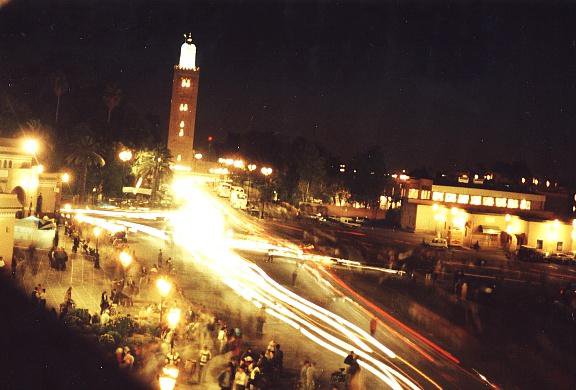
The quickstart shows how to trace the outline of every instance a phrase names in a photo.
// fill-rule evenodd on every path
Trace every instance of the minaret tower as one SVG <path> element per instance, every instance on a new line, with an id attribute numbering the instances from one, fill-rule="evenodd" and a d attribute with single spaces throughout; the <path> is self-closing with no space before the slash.
<path id="1" fill-rule="evenodd" d="M 191 34 L 184 34 L 185 40 L 181 47 L 180 58 L 179 64 L 174 67 L 174 72 L 169 125 L 168 134 L 168 148 L 172 155 L 175 164 L 191 167 L 193 162 L 194 156 L 193 146 L 196 114 L 199 75 L 199 69 L 196 65 L 196 47 L 192 42 Z"/>

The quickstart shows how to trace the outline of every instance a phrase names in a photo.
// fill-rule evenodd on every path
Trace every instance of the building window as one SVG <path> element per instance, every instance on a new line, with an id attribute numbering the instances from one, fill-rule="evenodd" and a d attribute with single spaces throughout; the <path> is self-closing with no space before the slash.
<path id="1" fill-rule="evenodd" d="M 10 160 L 8 164 L 8 168 L 12 168 L 12 160 Z"/>
<path id="2" fill-rule="evenodd" d="M 177 157 L 177 161 L 181 161 L 182 158 L 180 153 L 179 155 L 178 153 Z"/>
<path id="3" fill-rule="evenodd" d="M 180 128 L 184 128 L 185 126 L 185 122 L 184 121 L 180 121 L 179 126 Z"/>
<path id="4" fill-rule="evenodd" d="M 438 201 L 442 202 L 444 199 L 444 193 L 442 192 L 433 192 L 432 197 L 432 198 L 434 201 Z"/>
<path id="5" fill-rule="evenodd" d="M 490 206 L 490 207 L 494 206 L 494 198 L 492 197 L 483 197 L 482 200 L 482 205 L 485 206 Z"/>
<path id="6" fill-rule="evenodd" d="M 181 106 L 179 107 L 180 111 L 185 112 L 183 111 L 188 111 L 188 104 L 183 103 L 179 105 Z"/>
<path id="7" fill-rule="evenodd" d="M 427 190 L 421 190 L 420 194 L 421 198 L 421 199 L 425 200 L 429 200 L 431 197 L 431 192 Z"/>
<path id="8" fill-rule="evenodd" d="M 523 199 L 523 200 L 520 201 L 520 209 L 525 210 L 530 210 L 531 208 L 531 201 L 528 201 Z"/>
<path id="9" fill-rule="evenodd" d="M 557 242 L 557 244 L 556 251 L 558 252 L 562 252 L 563 248 L 563 242 Z"/>
<path id="10" fill-rule="evenodd" d="M 189 88 L 191 85 L 191 80 L 187 78 L 182 78 L 181 85 L 184 88 Z"/>
<path id="11" fill-rule="evenodd" d="M 185 130 L 181 129 L 179 131 L 179 137 L 183 137 L 184 135 L 184 131 Z"/>
<path id="12" fill-rule="evenodd" d="M 466 194 L 460 194 L 459 193 L 457 202 L 460 204 L 468 204 L 470 196 Z"/>
<path id="13" fill-rule="evenodd" d="M 408 191 L 408 198 L 411 199 L 418 199 L 419 192 L 418 189 L 416 189 L 410 188 Z"/>
<path id="14" fill-rule="evenodd" d="M 543 240 L 538 240 L 537 239 L 536 244 L 537 249 L 541 249 L 539 250 L 543 249 Z"/>
<path id="15" fill-rule="evenodd" d="M 482 203 L 482 197 L 478 195 L 472 195 L 470 200 L 470 204 L 473 205 L 481 205 Z"/>
<path id="16" fill-rule="evenodd" d="M 519 201 L 516 199 L 508 199 L 507 207 L 510 208 L 518 208 L 519 206 Z"/>
<path id="17" fill-rule="evenodd" d="M 457 195 L 453 193 L 446 193 L 445 196 L 445 202 L 452 202 L 452 203 L 456 202 L 457 198 Z"/>
<path id="18" fill-rule="evenodd" d="M 506 207 L 507 205 L 507 199 L 505 198 L 496 198 L 496 207 Z"/>

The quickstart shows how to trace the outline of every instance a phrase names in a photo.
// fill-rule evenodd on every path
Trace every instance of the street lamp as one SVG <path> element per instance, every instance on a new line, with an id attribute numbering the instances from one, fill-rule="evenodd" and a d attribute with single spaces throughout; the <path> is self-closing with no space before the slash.
<path id="1" fill-rule="evenodd" d="M 254 164 L 250 164 L 247 166 L 249 171 L 251 172 L 257 169 L 257 166 Z"/>
<path id="2" fill-rule="evenodd" d="M 175 308 L 171 308 L 167 314 L 167 322 L 170 329 L 174 332 L 180 320 L 181 314 L 181 308 L 177 308 L 173 307 Z M 173 354 L 174 342 L 174 334 L 171 339 L 170 349 L 172 356 Z"/>
<path id="3" fill-rule="evenodd" d="M 201 153 L 196 153 L 195 155 L 194 153 L 194 158 L 197 160 L 201 160 L 203 158 L 203 154 Z"/>
<path id="4" fill-rule="evenodd" d="M 119 159 L 124 162 L 130 161 L 132 159 L 133 155 L 132 151 L 128 149 L 125 149 L 118 153 L 118 155 Z"/>
<path id="5" fill-rule="evenodd" d="M 70 174 L 68 173 L 63 173 L 61 177 L 62 182 L 65 183 L 69 183 L 70 181 Z"/>
<path id="6" fill-rule="evenodd" d="M 123 251 L 119 254 L 119 260 L 125 270 L 130 266 L 133 260 L 132 256 L 127 252 Z"/>
<path id="7" fill-rule="evenodd" d="M 176 328 L 180 320 L 181 314 L 181 309 L 179 308 L 171 308 L 167 314 L 167 320 L 169 328 L 174 329 Z"/>
<path id="8" fill-rule="evenodd" d="M 272 168 L 268 167 L 262 167 L 260 171 L 261 173 L 265 178 L 266 188 L 266 192 L 268 192 L 269 188 L 269 184 L 267 178 L 271 175 L 273 171 Z M 261 193 L 261 205 L 260 218 L 263 219 L 264 217 L 264 198 Z M 268 195 L 267 193 L 266 196 Z"/>
<path id="9" fill-rule="evenodd" d="M 179 374 L 179 370 L 176 366 L 172 365 L 168 365 L 162 368 L 162 373 L 159 377 L 159 385 L 161 390 L 173 390 L 176 384 L 176 380 Z"/>
<path id="10" fill-rule="evenodd" d="M 100 227 L 96 226 L 93 230 L 93 234 L 96 239 L 96 251 L 98 251 L 99 247 L 99 237 L 102 231 L 102 230 Z"/>
<path id="11" fill-rule="evenodd" d="M 159 292 L 161 297 L 160 306 L 160 324 L 162 324 L 163 310 L 163 302 L 170 292 L 172 288 L 172 283 L 168 280 L 165 278 L 159 278 L 156 282 L 156 286 Z"/>
<path id="12" fill-rule="evenodd" d="M 38 140 L 31 138 L 25 138 L 23 142 L 23 148 L 26 153 L 35 156 L 39 149 L 39 144 Z"/>

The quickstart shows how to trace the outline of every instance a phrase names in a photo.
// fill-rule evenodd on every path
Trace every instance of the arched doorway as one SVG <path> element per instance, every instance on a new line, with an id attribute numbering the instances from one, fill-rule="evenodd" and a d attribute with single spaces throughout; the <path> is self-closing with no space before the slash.
<path id="1" fill-rule="evenodd" d="M 17 195 L 17 198 L 20 203 L 25 208 L 26 196 L 25 192 L 23 188 L 19 186 L 18 186 L 14 188 L 11 193 Z"/>

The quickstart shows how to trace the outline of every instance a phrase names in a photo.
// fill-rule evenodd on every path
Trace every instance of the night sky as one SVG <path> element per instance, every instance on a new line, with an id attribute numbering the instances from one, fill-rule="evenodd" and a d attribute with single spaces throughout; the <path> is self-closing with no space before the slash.
<path id="1" fill-rule="evenodd" d="M 165 1 L 12 1 L 0 9 L 0 88 L 20 89 L 40 113 L 54 102 L 48 75 L 61 70 L 67 74 L 72 91 L 67 98 L 81 103 L 83 95 L 114 81 L 124 90 L 124 103 L 156 119 L 159 133 L 164 132 L 168 122 L 172 67 L 178 60 L 183 33 L 191 31 L 198 48 L 197 63 L 201 69 L 197 128 L 197 140 L 211 135 L 220 140 L 227 132 L 266 131 L 309 137 L 345 157 L 374 144 L 382 145 L 390 168 L 402 168 L 488 165 L 496 161 L 525 160 L 535 171 L 573 178 L 576 112 L 576 7 L 566 2 L 427 2 L 289 2 L 285 3 Z M 87 113 L 105 109 L 101 107 L 86 107 Z"/>

